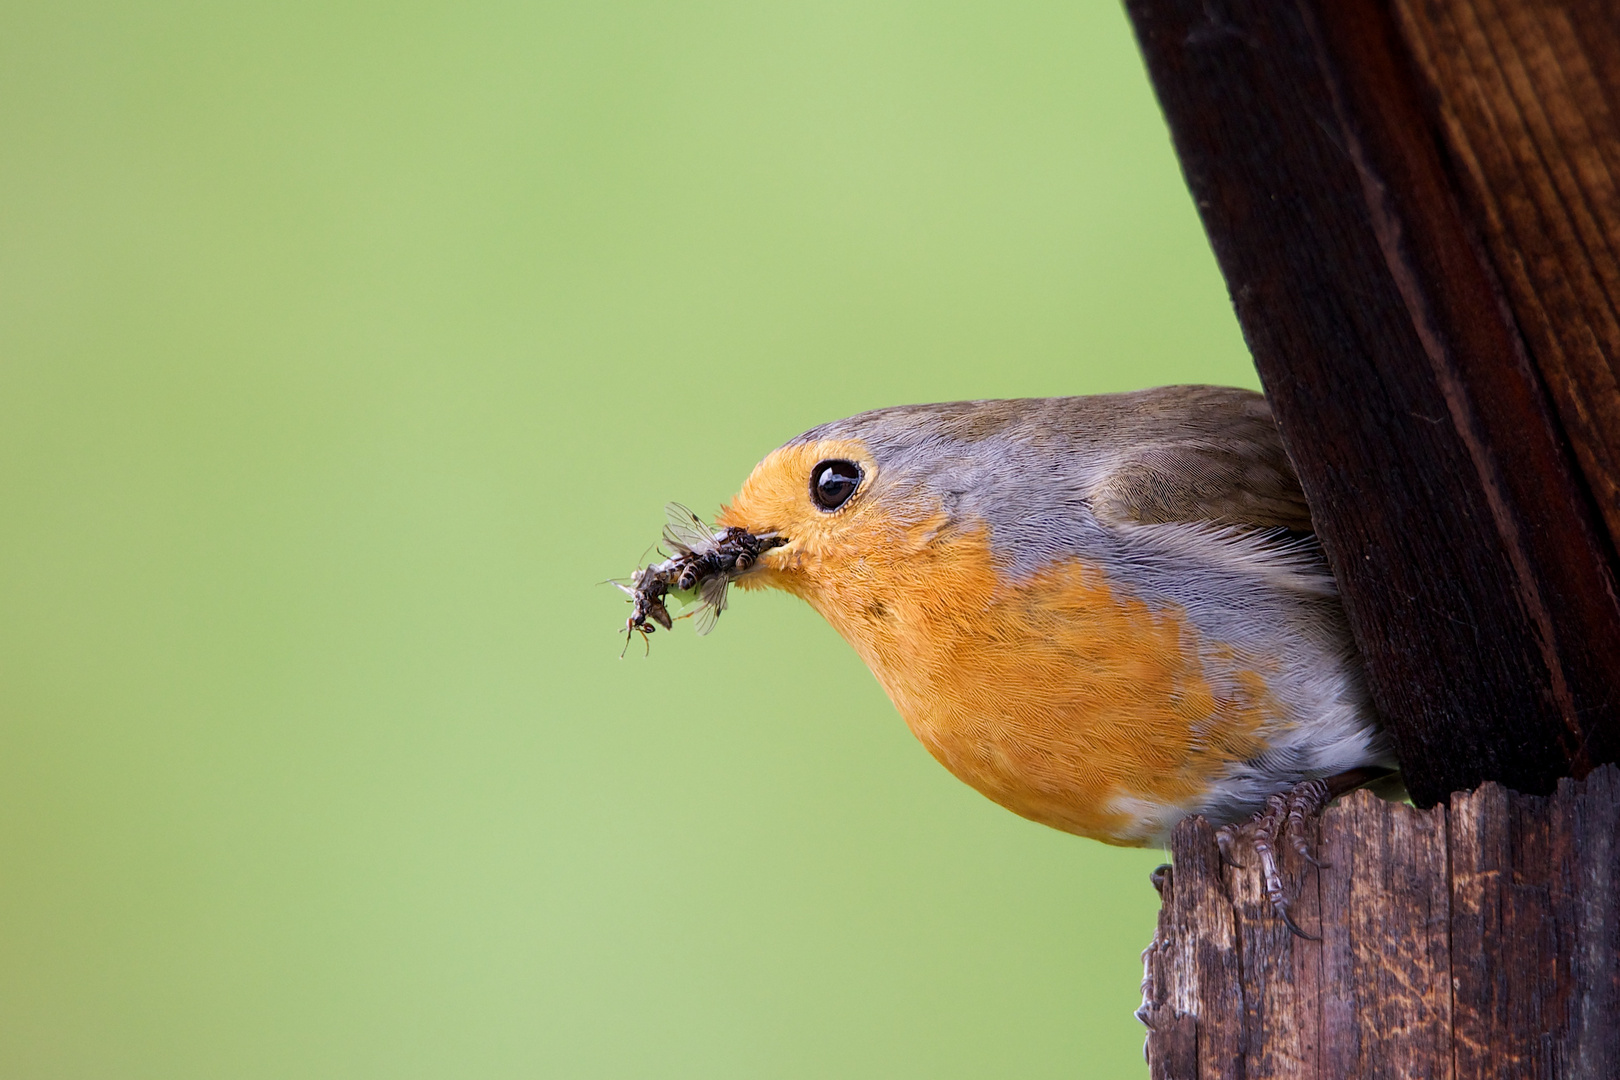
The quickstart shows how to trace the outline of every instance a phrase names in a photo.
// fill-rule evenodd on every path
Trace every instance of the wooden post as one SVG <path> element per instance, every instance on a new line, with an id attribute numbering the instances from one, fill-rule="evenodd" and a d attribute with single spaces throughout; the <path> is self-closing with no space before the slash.
<path id="1" fill-rule="evenodd" d="M 1320 942 L 1293 936 L 1270 911 L 1252 868 L 1223 866 L 1209 825 L 1196 818 L 1178 825 L 1173 841 L 1174 869 L 1163 888 L 1159 948 L 1148 958 L 1149 1060 L 1153 1080 L 1376 1077 L 1609 1078 L 1620 1073 L 1620 768 L 1598 768 L 1583 782 L 1562 780 L 1551 797 L 1518 795 L 1492 783 L 1425 811 L 1358 792 L 1325 812 L 1318 850 L 1329 865 L 1317 873 L 1288 852 L 1289 872 L 1304 885 L 1294 903 L 1295 916 Z"/>
<path id="2" fill-rule="evenodd" d="M 1400 0 L 1401 21 L 1378 0 L 1128 0 L 1127 5 L 1187 177 L 1345 599 L 1376 703 L 1388 720 L 1414 801 L 1427 806 L 1489 778 L 1531 793 L 1620 756 L 1620 617 L 1613 522 L 1620 524 L 1620 421 L 1620 331 L 1608 332 L 1620 304 L 1619 110 L 1607 106 L 1616 75 L 1586 77 L 1545 50 L 1523 61 L 1570 100 L 1535 132 L 1565 150 L 1560 159 L 1517 137 L 1499 114 L 1533 115 L 1534 81 L 1503 102 L 1491 79 L 1517 58 L 1478 40 L 1482 22 L 1529 47 L 1534 43 L 1507 16 L 1480 14 L 1492 0 Z M 1620 54 L 1620 20 L 1582 22 L 1579 44 L 1607 51 L 1585 62 L 1588 74 Z M 1559 9 L 1559 0 L 1495 0 L 1501 10 Z M 1539 225 L 1556 203 L 1575 224 L 1553 230 Z M 1573 448 L 1564 416 L 1574 416 L 1580 435 Z M 1417 60 L 1402 31 L 1423 39 Z"/>
<path id="3" fill-rule="evenodd" d="M 1620 9 L 1613 0 L 1125 0 L 1178 154 L 1332 567 L 1416 810 L 1357 795 L 1327 812 L 1320 849 L 1332 865 L 1317 877 L 1289 853 L 1291 879 L 1307 884 L 1293 912 L 1324 940 L 1294 939 L 1260 899 L 1255 869 L 1223 868 L 1203 822 L 1180 825 L 1160 923 L 1166 942 L 1150 959 L 1150 1055 L 1154 1077 L 1620 1077 L 1620 852 L 1615 836 L 1620 774 L 1601 763 L 1620 761 L 1620 63 Z"/>

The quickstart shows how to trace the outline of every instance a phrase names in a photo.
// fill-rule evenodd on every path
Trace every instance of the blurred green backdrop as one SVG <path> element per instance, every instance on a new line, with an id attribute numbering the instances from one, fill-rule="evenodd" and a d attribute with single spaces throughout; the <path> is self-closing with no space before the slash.
<path id="1" fill-rule="evenodd" d="M 861 663 L 809 609 L 782 596 L 741 596 L 710 639 L 683 628 L 619 659 L 624 603 L 601 579 L 628 573 L 656 536 L 669 498 L 711 513 L 763 453 L 809 425 L 878 405 L 921 400 L 1095 392 L 1177 381 L 1254 382 L 1121 11 L 1105 3 L 882 3 L 78 4 L 68 1 L 0 9 L 0 1077 L 1096 1077 L 1145 1075 L 1131 1009 L 1156 902 L 1144 877 L 1160 853 L 1116 851 L 1023 822 L 955 782 L 913 740 Z"/>

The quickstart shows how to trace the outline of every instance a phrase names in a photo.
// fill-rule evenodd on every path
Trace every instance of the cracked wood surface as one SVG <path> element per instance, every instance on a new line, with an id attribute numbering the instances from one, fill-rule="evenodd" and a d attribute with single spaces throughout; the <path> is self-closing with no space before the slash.
<path id="1" fill-rule="evenodd" d="M 1209 825 L 1196 818 L 1179 825 L 1173 839 L 1174 870 L 1163 890 L 1159 942 L 1148 963 L 1149 1063 L 1154 1080 L 1387 1077 L 1457 1078 L 1509 1076 L 1553 1080 L 1620 1075 L 1620 770 L 1611 765 L 1595 770 L 1584 783 L 1564 779 L 1550 797 L 1521 795 L 1489 783 L 1426 811 L 1356 792 L 1323 814 L 1317 851 L 1327 867 L 1314 871 L 1284 844 L 1285 869 L 1297 887 L 1294 917 L 1321 941 L 1294 938 L 1268 908 L 1254 868 L 1223 866 Z"/>

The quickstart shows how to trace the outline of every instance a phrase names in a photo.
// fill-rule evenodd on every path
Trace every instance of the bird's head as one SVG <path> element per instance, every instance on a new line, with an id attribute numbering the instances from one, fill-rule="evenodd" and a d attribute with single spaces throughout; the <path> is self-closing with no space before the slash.
<path id="1" fill-rule="evenodd" d="M 737 582 L 744 587 L 777 587 L 800 595 L 819 608 L 854 586 L 880 578 L 893 581 L 897 566 L 926 547 L 938 549 L 957 541 L 974 542 L 987 553 L 988 534 L 1014 507 L 1006 505 L 1007 476 L 1022 473 L 1021 494 L 1032 489 L 1022 460 L 1033 449 L 1025 436 L 1040 425 L 1035 401 L 988 401 L 899 407 L 866 413 L 811 430 L 774 451 L 759 464 L 718 518 L 716 524 L 778 539 L 780 545 L 766 552 Z"/>
<path id="2" fill-rule="evenodd" d="M 825 579 L 893 533 L 894 505 L 884 497 L 888 477 L 868 443 L 858 438 L 799 439 L 771 453 L 755 468 L 736 496 L 724 507 L 716 523 L 723 528 L 742 528 L 752 535 L 776 538 L 781 544 L 765 553 L 738 583 L 744 587 L 779 587 L 808 597 L 818 592 Z"/>

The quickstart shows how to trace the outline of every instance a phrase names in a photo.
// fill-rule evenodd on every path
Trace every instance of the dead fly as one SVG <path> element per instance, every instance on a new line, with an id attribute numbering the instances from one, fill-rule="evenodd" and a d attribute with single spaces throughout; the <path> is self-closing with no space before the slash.
<path id="1" fill-rule="evenodd" d="M 754 535 L 735 527 L 716 531 L 686 507 L 673 502 L 666 507 L 667 520 L 662 540 L 674 552 L 662 562 L 635 570 L 628 585 L 613 582 L 632 599 L 633 609 L 626 623 L 626 647 L 632 634 L 640 634 L 645 641 L 659 626 L 670 630 L 674 619 L 696 615 L 695 631 L 701 636 L 710 633 L 726 604 L 729 582 L 753 565 L 761 553 L 787 542 L 783 537 Z M 672 618 L 665 600 L 675 600 L 688 610 Z"/>

